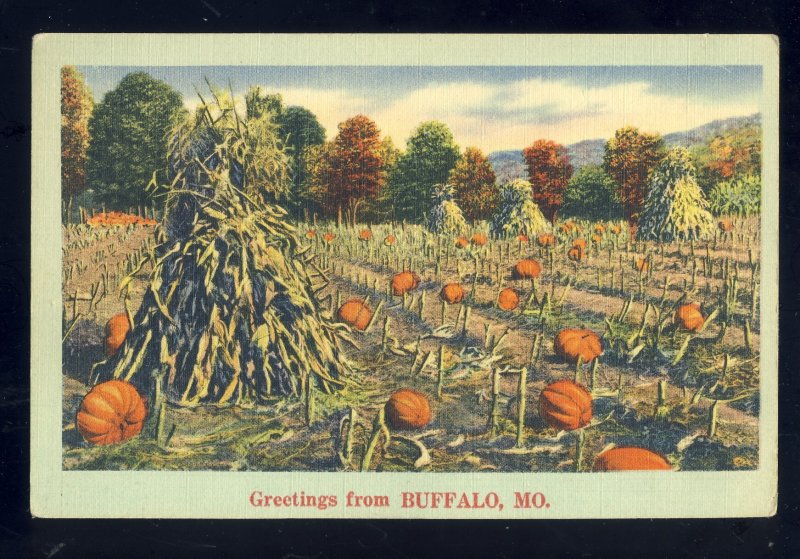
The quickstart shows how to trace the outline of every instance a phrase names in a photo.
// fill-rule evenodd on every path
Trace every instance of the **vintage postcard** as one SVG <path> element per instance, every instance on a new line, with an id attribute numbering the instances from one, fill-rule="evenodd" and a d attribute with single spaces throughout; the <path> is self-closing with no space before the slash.
<path id="1" fill-rule="evenodd" d="M 386 35 L 100 35 L 38 35 L 33 43 L 31 513 L 41 517 L 376 518 L 528 518 L 723 517 L 772 515 L 777 503 L 778 155 L 778 42 L 772 36 Z"/>

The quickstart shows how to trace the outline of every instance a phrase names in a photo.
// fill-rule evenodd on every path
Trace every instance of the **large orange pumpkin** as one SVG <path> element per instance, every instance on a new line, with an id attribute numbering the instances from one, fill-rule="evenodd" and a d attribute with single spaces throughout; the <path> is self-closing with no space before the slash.
<path id="1" fill-rule="evenodd" d="M 554 342 L 554 350 L 557 355 L 571 362 L 576 362 L 580 356 L 584 363 L 588 363 L 603 354 L 602 344 L 599 336 L 594 332 L 587 329 L 568 328 L 560 331 L 556 336 Z"/>
<path id="2" fill-rule="evenodd" d="M 413 389 L 405 388 L 393 393 L 385 405 L 386 420 L 391 428 L 403 430 L 406 429 L 417 429 L 423 427 L 429 423 L 431 419 L 431 410 L 429 402 L 425 395 Z"/>
<path id="3" fill-rule="evenodd" d="M 337 315 L 339 320 L 348 324 L 352 327 L 362 331 L 365 330 L 372 317 L 372 311 L 366 306 L 362 300 L 356 298 L 346 301 L 338 310 Z"/>
<path id="4" fill-rule="evenodd" d="M 146 408 L 143 400 L 134 386 L 129 383 L 119 380 L 111 380 L 94 386 L 84 398 L 78 411 L 76 420 L 77 428 L 84 440 L 94 445 L 106 445 L 128 440 L 141 432 L 146 415 Z"/>
<path id="5" fill-rule="evenodd" d="M 538 277 L 541 272 L 541 266 L 538 261 L 531 259 L 524 259 L 517 262 L 513 268 L 512 274 L 515 279 L 533 279 Z"/>
<path id="6" fill-rule="evenodd" d="M 575 239 L 573 243 L 573 247 L 576 247 L 581 249 L 584 250 L 587 248 L 587 242 L 586 240 L 582 238 L 577 238 L 579 239 Z"/>
<path id="7" fill-rule="evenodd" d="M 574 430 L 584 427 L 590 423 L 592 418 L 592 396 L 585 387 L 570 380 L 561 380 L 548 385 L 541 393 L 539 403 L 540 416 L 550 426 L 560 430 Z"/>
<path id="8" fill-rule="evenodd" d="M 730 219 L 724 219 L 720 220 L 718 224 L 719 228 L 722 232 L 729 232 L 733 230 L 733 225 Z"/>
<path id="9" fill-rule="evenodd" d="M 542 234 L 537 237 L 537 241 L 538 245 L 542 247 L 553 246 L 555 245 L 555 236 L 551 234 Z"/>
<path id="10" fill-rule="evenodd" d="M 488 240 L 487 236 L 482 233 L 475 233 L 471 238 L 471 243 L 476 246 L 483 246 L 487 244 Z"/>
<path id="11" fill-rule="evenodd" d="M 392 293 L 397 296 L 401 296 L 406 293 L 416 288 L 420 282 L 420 278 L 416 273 L 408 271 L 404 271 L 394 275 L 391 282 Z"/>
<path id="12" fill-rule="evenodd" d="M 519 303 L 519 296 L 513 288 L 505 288 L 498 294 L 498 304 L 499 308 L 506 311 L 510 311 L 516 309 Z"/>
<path id="13" fill-rule="evenodd" d="M 466 248 L 469 244 L 469 242 L 467 238 L 462 236 L 458 236 L 455 241 L 455 245 L 456 247 L 461 249 Z"/>
<path id="14" fill-rule="evenodd" d="M 596 234 L 593 234 L 591 238 L 591 239 L 594 244 L 598 244 L 600 243 L 602 239 L 600 235 Z"/>
<path id="15" fill-rule="evenodd" d="M 372 232 L 368 229 L 364 229 L 359 232 L 359 239 L 362 241 L 367 241 L 372 240 L 373 236 Z"/>
<path id="16" fill-rule="evenodd" d="M 646 470 L 671 470 L 672 468 L 669 462 L 662 456 L 646 449 L 635 447 L 621 447 L 609 449 L 597 456 L 592 470 L 598 472 L 617 471 Z"/>
<path id="17" fill-rule="evenodd" d="M 569 260 L 576 262 L 580 262 L 583 258 L 584 254 L 584 250 L 579 246 L 573 246 L 567 253 Z"/>
<path id="18" fill-rule="evenodd" d="M 463 301 L 465 294 L 463 287 L 457 283 L 449 283 L 444 285 L 439 296 L 441 300 L 449 304 L 461 303 Z"/>
<path id="19" fill-rule="evenodd" d="M 109 320 L 106 325 L 105 350 L 107 356 L 111 357 L 117 352 L 124 342 L 127 335 L 130 329 L 130 322 L 126 313 L 118 313 Z"/>
<path id="20" fill-rule="evenodd" d="M 674 322 L 685 329 L 694 332 L 698 331 L 703 325 L 705 321 L 705 318 L 700 310 L 700 303 L 689 303 L 681 306 L 676 310 Z"/>

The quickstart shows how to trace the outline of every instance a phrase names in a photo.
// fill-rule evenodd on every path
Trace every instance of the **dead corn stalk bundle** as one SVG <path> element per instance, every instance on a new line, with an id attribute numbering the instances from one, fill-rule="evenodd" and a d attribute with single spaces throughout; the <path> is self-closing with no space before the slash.
<path id="1" fill-rule="evenodd" d="M 172 401 L 186 406 L 201 403 L 254 403 L 275 395 L 298 394 L 312 387 L 328 392 L 340 385 L 347 366 L 339 350 L 337 338 L 346 334 L 346 326 L 333 323 L 330 313 L 319 305 L 307 267 L 310 256 L 299 244 L 296 232 L 277 203 L 287 191 L 287 160 L 269 112 L 259 110 L 258 96 L 248 98 L 246 119 L 238 116 L 231 97 L 214 92 L 212 103 L 203 101 L 195 116 L 177 129 L 169 156 L 173 179 L 166 189 L 166 211 L 163 226 L 164 241 L 156 252 L 150 283 L 125 344 L 114 357 L 95 366 L 95 379 L 123 378 L 152 394 L 152 375 L 163 378 L 165 395 Z M 133 275 L 122 281 L 121 290 L 127 289 Z"/>

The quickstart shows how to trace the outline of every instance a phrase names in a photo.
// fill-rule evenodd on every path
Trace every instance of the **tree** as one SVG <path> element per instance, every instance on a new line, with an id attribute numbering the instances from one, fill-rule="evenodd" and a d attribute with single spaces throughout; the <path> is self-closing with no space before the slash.
<path id="1" fill-rule="evenodd" d="M 73 66 L 66 66 L 61 69 L 61 186 L 63 199 L 69 199 L 86 189 L 86 175 L 87 153 L 89 142 L 89 120 L 94 107 L 94 103 L 91 92 L 85 82 L 83 75 Z"/>
<path id="2" fill-rule="evenodd" d="M 668 153 L 650 175 L 648 194 L 637 228 L 637 238 L 662 242 L 668 242 L 678 239 L 683 240 L 700 239 L 708 236 L 713 229 L 713 219 L 708 209 L 708 204 L 696 180 L 696 171 L 688 151 L 684 148 L 675 148 Z"/>
<path id="3" fill-rule="evenodd" d="M 421 224 L 425 219 L 427 204 L 432 195 L 433 185 L 447 182 L 449 174 L 461 154 L 449 128 L 441 122 L 429 121 L 419 125 L 406 142 L 406 152 L 399 158 L 396 169 L 389 182 L 392 192 L 394 215 L 395 219 L 405 219 Z"/>
<path id="4" fill-rule="evenodd" d="M 595 165 L 587 165 L 580 168 L 571 178 L 564 196 L 564 202 L 561 208 L 561 213 L 566 216 L 594 221 L 601 220 L 614 220 L 622 218 L 622 208 L 617 198 L 617 185 L 601 166 Z"/>
<path id="5" fill-rule="evenodd" d="M 382 140 L 380 149 L 384 167 L 384 174 L 386 181 L 377 198 L 373 203 L 368 205 L 365 209 L 370 218 L 376 221 L 383 221 L 393 214 L 393 208 L 394 202 L 392 198 L 392 192 L 389 182 L 390 178 L 395 174 L 398 161 L 401 155 L 401 151 L 396 147 L 391 137 L 386 135 Z"/>
<path id="6" fill-rule="evenodd" d="M 290 170 L 292 178 L 292 189 L 289 206 L 295 216 L 299 218 L 308 207 L 311 197 L 304 187 L 307 181 L 305 160 L 308 156 L 308 150 L 313 146 L 322 145 L 325 141 L 325 130 L 313 113 L 305 108 L 297 106 L 289 106 L 278 114 L 276 120 L 280 127 L 288 153 L 291 158 Z"/>
<path id="7" fill-rule="evenodd" d="M 456 163 L 449 176 L 449 182 L 454 186 L 456 199 L 466 218 L 473 221 L 486 219 L 491 216 L 499 200 L 499 192 L 496 186 L 496 177 L 491 164 L 481 150 L 475 147 L 468 147 Z"/>
<path id="8" fill-rule="evenodd" d="M 573 172 L 573 168 L 569 161 L 569 157 L 564 146 L 553 141 L 541 139 L 523 150 L 523 156 L 527 167 L 529 180 L 532 185 L 532 198 L 539 206 L 544 215 L 553 223 L 557 213 L 563 202 L 564 194 Z"/>
<path id="9" fill-rule="evenodd" d="M 718 183 L 739 177 L 754 176 L 760 176 L 761 170 L 761 128 L 757 125 L 748 125 L 727 130 L 711 138 L 693 150 L 693 154 L 698 170 L 698 181 L 702 189 L 707 193 Z"/>
<path id="10" fill-rule="evenodd" d="M 377 197 L 385 181 L 381 149 L 380 131 L 374 121 L 363 115 L 357 115 L 339 124 L 339 131 L 333 142 L 333 147 L 327 162 L 328 168 L 327 202 L 330 208 L 335 209 L 339 217 L 346 207 L 348 222 L 352 225 L 356 224 L 358 210 L 364 203 Z"/>
<path id="11" fill-rule="evenodd" d="M 616 131 L 615 136 L 606 143 L 603 160 L 603 166 L 605 170 L 617 183 L 618 198 L 623 207 L 625 217 L 632 224 L 637 223 L 647 192 L 648 175 L 664 156 L 666 148 L 663 140 L 660 135 L 640 132 L 636 127 L 625 127 Z"/>
<path id="12" fill-rule="evenodd" d="M 276 120 L 285 111 L 281 94 L 266 94 L 261 87 L 255 86 L 251 86 L 245 95 L 246 113 L 247 118 L 257 118 L 266 113 L 271 113 Z"/>
<path id="13" fill-rule="evenodd" d="M 432 203 L 432 207 L 427 220 L 428 229 L 432 232 L 438 234 L 456 235 L 463 233 L 466 229 L 466 222 L 461 209 L 454 199 L 455 190 L 453 186 L 448 184 L 439 184 L 433 186 Z"/>
<path id="14" fill-rule="evenodd" d="M 157 181 L 163 183 L 166 173 L 166 163 L 168 136 L 176 124 L 186 115 L 180 94 L 165 83 L 155 79 L 144 72 L 129 74 L 122 79 L 116 88 L 108 92 L 96 107 L 89 122 L 90 139 L 87 172 L 89 185 L 97 194 L 98 199 L 113 208 L 120 209 L 147 203 L 149 196 L 145 189 L 155 175 Z"/>
<path id="15" fill-rule="evenodd" d="M 520 234 L 534 236 L 549 230 L 550 225 L 536 204 L 532 199 L 531 184 L 527 181 L 520 179 L 516 179 L 503 185 L 500 190 L 500 203 L 490 225 L 490 230 L 493 236 L 503 238 L 513 238 Z"/>

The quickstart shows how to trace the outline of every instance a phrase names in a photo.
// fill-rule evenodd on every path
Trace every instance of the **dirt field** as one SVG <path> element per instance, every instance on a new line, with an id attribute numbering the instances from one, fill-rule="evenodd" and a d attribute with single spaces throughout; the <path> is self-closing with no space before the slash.
<path id="1" fill-rule="evenodd" d="M 589 471 L 597 454 L 609 445 L 643 447 L 663 455 L 678 470 L 752 469 L 758 466 L 758 302 L 759 222 L 734 219 L 734 231 L 708 243 L 630 243 L 626 231 L 595 233 L 595 224 L 580 223 L 570 233 L 558 233 L 556 247 L 539 247 L 536 240 L 489 241 L 484 247 L 457 248 L 453 240 L 431 236 L 418 226 L 372 226 L 373 240 L 358 241 L 359 229 L 300 224 L 298 232 L 317 254 L 313 280 L 328 284 L 318 294 L 323 305 L 334 313 L 340 303 L 357 297 L 378 313 L 367 332 L 353 332 L 357 347 L 342 345 L 353 368 L 345 388 L 331 395 L 315 393 L 310 423 L 306 401 L 291 398 L 253 407 L 168 407 L 165 440 L 159 445 L 145 433 L 117 446 L 89 447 L 75 429 L 74 416 L 86 391 L 91 365 L 103 359 L 104 324 L 114 314 L 138 308 L 148 283 L 149 264 L 138 265 L 157 246 L 154 227 L 135 226 L 91 229 L 83 225 L 64 228 L 64 380 L 63 457 L 65 469 L 337 470 L 516 471 L 575 471 L 577 432 L 556 432 L 539 417 L 539 394 L 546 385 L 561 378 L 573 379 L 592 388 L 593 421 L 585 430 L 580 471 Z M 374 420 L 393 391 L 407 386 L 428 395 L 434 419 L 422 430 L 392 433 L 390 441 L 374 435 Z M 604 355 L 595 363 L 577 367 L 554 355 L 553 336 L 565 327 L 584 327 L 603 336 Z M 709 324 L 696 336 L 672 324 L 676 303 L 699 302 Z M 413 269 L 421 283 L 404 297 L 390 296 L 388 287 L 394 273 Z M 513 279 L 510 268 L 523 257 L 541 262 L 542 273 L 536 281 Z M 444 306 L 438 296 L 443 283 L 460 282 L 468 294 L 463 303 Z M 520 306 L 503 312 L 496 304 L 499 291 L 510 286 L 519 293 Z M 582 261 L 568 260 L 567 251 L 578 237 L 590 241 Z M 132 271 L 134 275 L 127 301 L 119 296 L 119 283 Z M 636 258 L 647 258 L 647 272 L 636 270 Z M 499 394 L 492 394 L 493 374 L 500 374 Z M 363 460 L 368 446 L 377 440 L 371 460 Z M 526 402 L 520 432 L 519 396 Z M 519 370 L 525 367 L 528 380 L 520 387 Z M 324 231 L 336 235 L 329 244 L 321 239 Z M 383 242 L 390 233 L 397 238 L 391 247 Z M 318 233 L 309 240 L 305 233 L 312 229 Z"/>

